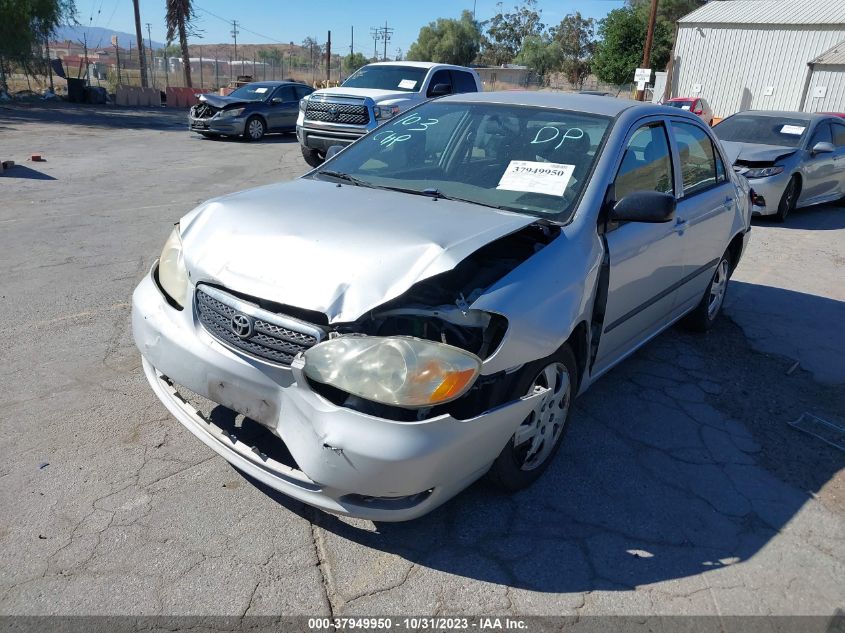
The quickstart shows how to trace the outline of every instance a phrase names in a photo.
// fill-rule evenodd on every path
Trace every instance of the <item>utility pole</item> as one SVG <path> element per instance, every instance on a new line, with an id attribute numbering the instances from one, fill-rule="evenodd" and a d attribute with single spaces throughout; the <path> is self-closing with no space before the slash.
<path id="1" fill-rule="evenodd" d="M 233 56 L 236 61 L 237 59 L 237 35 L 239 34 L 238 27 L 237 29 L 238 24 L 237 20 L 233 20 L 232 23 L 233 27 L 231 33 L 234 40 L 234 52 Z"/>
<path id="2" fill-rule="evenodd" d="M 139 0 L 133 0 L 136 34 L 136 38 L 139 56 L 139 67 L 141 87 L 145 88 L 148 87 L 147 74 L 147 66 L 145 48 L 143 43 L 139 5 Z"/>
<path id="3" fill-rule="evenodd" d="M 384 49 L 383 58 L 386 62 L 387 58 L 387 45 L 391 38 L 391 34 L 395 30 L 387 27 L 387 20 L 382 30 L 382 37 L 384 44 Z"/>
<path id="4" fill-rule="evenodd" d="M 45 39 L 46 51 L 47 63 L 49 72 L 50 92 L 54 92 L 53 72 L 52 67 L 52 61 L 50 56 L 49 41 L 49 34 Z"/>
<path id="5" fill-rule="evenodd" d="M 646 40 L 645 44 L 642 64 L 641 68 L 649 68 L 651 50 L 653 41 L 654 30 L 658 5 L 658 0 L 651 0 L 651 5 Z M 636 99 L 639 101 L 643 101 L 645 91 L 638 89 L 636 95 Z"/>
<path id="6" fill-rule="evenodd" d="M 150 31 L 151 27 L 150 23 L 145 23 L 148 31 L 148 41 L 150 52 L 150 57 L 152 62 L 148 68 L 149 69 L 150 83 L 155 88 L 155 61 L 154 53 L 151 40 L 151 36 Z"/>
<path id="7" fill-rule="evenodd" d="M 200 82 L 200 88 L 202 91 L 203 87 L 203 62 L 202 47 L 200 44 L 199 49 L 199 60 Z"/>
<path id="8" fill-rule="evenodd" d="M 326 50 L 326 76 L 327 84 L 330 80 L 331 70 L 331 30 L 328 31 Z"/>
<path id="9" fill-rule="evenodd" d="M 377 51 L 377 43 L 379 39 L 380 35 L 380 30 L 376 27 L 371 27 L 370 32 L 374 42 L 374 51 L 373 60 L 378 62 Z"/>

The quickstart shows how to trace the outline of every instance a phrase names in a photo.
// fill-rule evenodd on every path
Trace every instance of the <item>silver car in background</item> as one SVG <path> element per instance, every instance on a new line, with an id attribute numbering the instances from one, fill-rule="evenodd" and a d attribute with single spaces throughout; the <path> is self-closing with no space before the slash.
<path id="1" fill-rule="evenodd" d="M 535 92 L 460 94 L 424 103 L 376 129 L 301 178 L 210 200 L 182 217 L 133 297 L 133 332 L 148 382 L 169 411 L 195 436 L 242 471 L 285 494 L 327 511 L 379 521 L 407 520 L 427 513 L 485 474 L 506 491 L 527 487 L 549 466 L 568 428 L 573 399 L 603 374 L 680 318 L 697 331 L 710 329 L 719 313 L 731 273 L 739 261 L 749 236 L 750 208 L 748 182 L 733 173 L 716 138 L 700 118 L 679 109 L 603 97 Z"/>
<path id="2" fill-rule="evenodd" d="M 714 131 L 721 141 L 736 171 L 747 178 L 753 191 L 752 214 L 772 217 L 782 223 L 793 209 L 840 200 L 845 196 L 845 120 L 831 115 L 794 112 L 760 111 L 744 111 L 727 118 L 714 127 Z"/>

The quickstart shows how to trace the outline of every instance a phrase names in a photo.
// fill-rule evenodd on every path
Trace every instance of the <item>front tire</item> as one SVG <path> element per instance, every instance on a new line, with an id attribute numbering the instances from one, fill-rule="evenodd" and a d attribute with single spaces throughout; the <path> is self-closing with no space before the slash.
<path id="1" fill-rule="evenodd" d="M 689 330 L 700 332 L 706 332 L 711 329 L 721 311 L 724 301 L 731 272 L 731 261 L 728 251 L 722 257 L 717 265 L 712 278 L 699 304 L 684 320 L 684 324 Z"/>
<path id="2" fill-rule="evenodd" d="M 785 222 L 788 215 L 794 210 L 800 191 L 800 185 L 797 176 L 793 175 L 783 193 L 774 218 L 777 222 L 781 223 Z"/>
<path id="3" fill-rule="evenodd" d="M 257 141 L 261 139 L 266 132 L 266 127 L 262 118 L 257 116 L 252 116 L 246 122 L 244 128 L 244 139 L 248 141 Z"/>
<path id="4" fill-rule="evenodd" d="M 301 146 L 302 156 L 308 165 L 315 168 L 321 166 L 325 159 L 325 156 L 320 154 L 317 150 L 309 148 L 305 146 Z"/>
<path id="5" fill-rule="evenodd" d="M 549 465 L 559 448 L 569 425 L 573 401 L 578 385 L 578 371 L 575 357 L 569 345 L 565 344 L 553 355 L 529 364 L 524 370 L 516 388 L 517 396 L 530 395 L 538 391 L 549 389 L 545 395 L 537 400 L 534 408 L 525 420 L 523 420 L 488 472 L 488 480 L 496 486 L 507 491 L 516 491 L 528 487 L 538 479 Z"/>

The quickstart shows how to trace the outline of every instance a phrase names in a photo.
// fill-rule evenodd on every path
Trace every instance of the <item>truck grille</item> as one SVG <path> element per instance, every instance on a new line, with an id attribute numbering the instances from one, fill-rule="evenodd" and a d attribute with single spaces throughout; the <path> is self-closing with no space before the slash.
<path id="1" fill-rule="evenodd" d="M 315 327 L 288 317 L 270 312 L 215 288 L 200 285 L 195 292 L 195 303 L 200 322 L 212 336 L 228 345 L 251 355 L 280 365 L 289 366 L 296 355 L 307 350 L 322 339 L 321 331 Z M 234 319 L 239 316 L 239 323 Z"/>
<path id="2" fill-rule="evenodd" d="M 321 101 L 317 101 L 308 99 L 305 118 L 311 120 L 324 122 L 360 125 L 365 125 L 369 123 L 370 117 L 366 106 L 362 104 L 349 104 Z"/>

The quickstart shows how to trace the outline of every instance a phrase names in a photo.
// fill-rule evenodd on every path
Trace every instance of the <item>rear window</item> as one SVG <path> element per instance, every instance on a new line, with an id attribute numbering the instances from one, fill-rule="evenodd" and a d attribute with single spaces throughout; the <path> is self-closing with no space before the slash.
<path id="1" fill-rule="evenodd" d="M 673 107 L 680 108 L 684 110 L 690 110 L 693 108 L 694 100 L 684 100 L 682 101 L 669 101 L 666 105 Z"/>
<path id="2" fill-rule="evenodd" d="M 743 114 L 737 114 L 726 119 L 714 126 L 713 131 L 722 141 L 728 141 L 791 147 L 798 147 L 809 126 L 809 120 L 803 119 L 774 116 Z"/>

